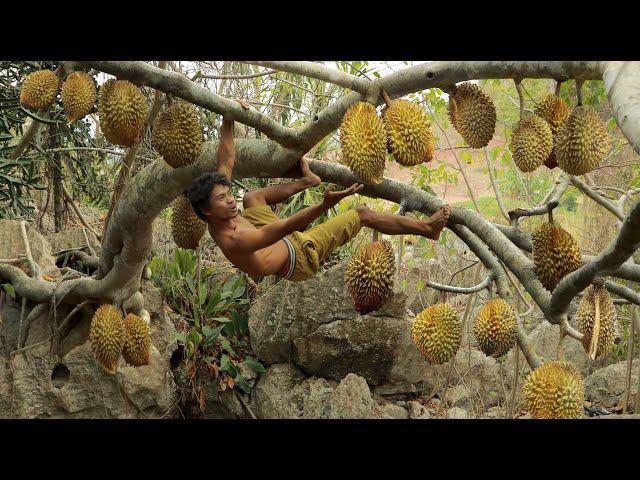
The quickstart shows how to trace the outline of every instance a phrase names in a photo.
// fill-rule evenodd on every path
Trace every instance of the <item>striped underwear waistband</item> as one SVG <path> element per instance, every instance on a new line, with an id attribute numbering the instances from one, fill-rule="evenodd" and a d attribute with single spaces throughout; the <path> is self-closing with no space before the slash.
<path id="1" fill-rule="evenodd" d="M 283 238 L 289 252 L 289 266 L 286 274 L 281 277 L 285 279 L 289 279 L 293 274 L 295 269 L 296 259 L 296 253 L 294 248 L 291 242 L 287 238 Z"/>

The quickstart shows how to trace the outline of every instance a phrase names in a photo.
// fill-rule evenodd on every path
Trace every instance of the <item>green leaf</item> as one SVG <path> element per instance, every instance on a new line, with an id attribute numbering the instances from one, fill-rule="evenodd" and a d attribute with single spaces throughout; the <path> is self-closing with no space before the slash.
<path id="1" fill-rule="evenodd" d="M 232 321 L 229 318 L 221 316 L 213 318 L 212 319 L 220 323 L 228 323 Z"/>
<path id="2" fill-rule="evenodd" d="M 247 356 L 245 359 L 244 363 L 248 365 L 254 372 L 261 373 L 266 371 L 265 367 L 259 362 L 251 356 Z"/>
<path id="3" fill-rule="evenodd" d="M 220 363 L 221 369 L 226 371 L 228 370 L 230 365 L 231 365 L 230 359 L 226 354 L 222 354 L 220 358 Z"/>
<path id="4" fill-rule="evenodd" d="M 202 283 L 200 286 L 199 291 L 199 304 L 202 305 L 203 305 L 206 299 L 207 289 L 206 284 Z"/>
<path id="5" fill-rule="evenodd" d="M 222 336 L 221 343 L 222 349 L 233 355 L 235 355 L 236 354 L 232 347 L 231 346 L 229 340 L 223 337 Z"/>
<path id="6" fill-rule="evenodd" d="M 14 287 L 10 284 L 8 283 L 2 285 L 5 290 L 10 297 L 15 300 L 16 296 Z"/>

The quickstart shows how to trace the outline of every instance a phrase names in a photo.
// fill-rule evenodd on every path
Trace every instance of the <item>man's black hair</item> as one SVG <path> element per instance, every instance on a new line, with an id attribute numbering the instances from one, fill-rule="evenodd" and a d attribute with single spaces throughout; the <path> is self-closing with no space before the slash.
<path id="1" fill-rule="evenodd" d="M 227 186 L 231 188 L 232 184 L 224 175 L 218 172 L 213 173 L 205 173 L 195 180 L 185 193 L 191 204 L 194 211 L 198 217 L 206 222 L 208 221 L 207 217 L 203 213 L 201 208 L 209 206 L 211 191 L 217 185 Z"/>

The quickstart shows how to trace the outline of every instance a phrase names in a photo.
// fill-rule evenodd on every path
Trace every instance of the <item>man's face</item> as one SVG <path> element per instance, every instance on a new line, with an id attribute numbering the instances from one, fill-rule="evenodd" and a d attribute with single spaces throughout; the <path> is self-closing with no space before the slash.
<path id="1" fill-rule="evenodd" d="M 208 212 L 206 212 L 209 216 L 216 220 L 225 220 L 233 218 L 238 215 L 237 206 L 230 187 L 222 185 L 215 185 L 211 192 Z"/>

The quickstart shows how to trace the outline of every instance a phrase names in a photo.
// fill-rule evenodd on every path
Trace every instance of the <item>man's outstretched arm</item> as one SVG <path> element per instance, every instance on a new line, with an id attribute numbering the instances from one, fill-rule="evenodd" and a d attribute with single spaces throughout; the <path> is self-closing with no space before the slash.
<path id="1" fill-rule="evenodd" d="M 327 210 L 331 208 L 342 199 L 357 192 L 362 189 L 364 185 L 356 183 L 346 190 L 334 192 L 329 188 L 325 191 L 324 198 L 322 203 L 305 208 L 285 219 L 277 221 L 255 230 L 249 231 L 244 231 L 236 237 L 234 239 L 235 250 L 239 252 L 253 252 L 274 244 L 286 236 L 296 231 L 302 230 Z"/>

